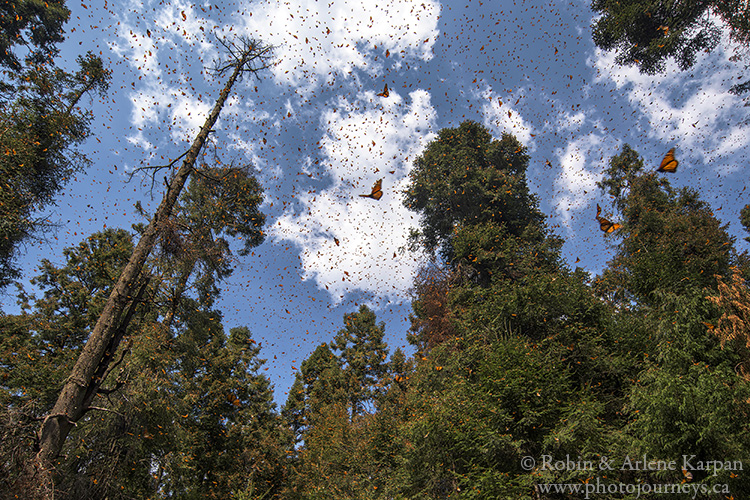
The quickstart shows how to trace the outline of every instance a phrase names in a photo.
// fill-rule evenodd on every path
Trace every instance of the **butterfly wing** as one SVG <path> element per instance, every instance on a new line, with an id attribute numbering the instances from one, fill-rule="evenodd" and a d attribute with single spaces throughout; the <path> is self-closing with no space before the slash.
<path id="1" fill-rule="evenodd" d="M 611 233 L 616 230 L 622 227 L 620 223 L 614 223 L 600 216 L 601 212 L 601 207 L 597 204 L 597 211 L 596 220 L 599 222 L 601 230 L 606 233 Z"/>
<path id="2" fill-rule="evenodd" d="M 383 193 L 382 188 L 382 179 L 378 179 L 373 186 L 371 193 L 367 194 L 362 194 L 358 196 L 362 197 L 369 197 L 378 200 L 382 197 Z"/>
<path id="3" fill-rule="evenodd" d="M 598 220 L 600 224 L 600 228 L 603 232 L 607 233 L 611 233 L 616 230 L 623 226 L 618 223 L 614 223 L 604 218 L 599 218 Z"/>
<path id="4" fill-rule="evenodd" d="M 678 163 L 674 156 L 675 148 L 671 148 L 662 160 L 660 165 L 657 171 L 662 172 L 667 172 L 672 173 L 676 172 L 677 167 Z"/>
<path id="5" fill-rule="evenodd" d="M 370 196 L 376 200 L 379 200 L 382 196 L 383 195 L 382 186 L 382 179 L 379 179 L 374 185 Z"/>

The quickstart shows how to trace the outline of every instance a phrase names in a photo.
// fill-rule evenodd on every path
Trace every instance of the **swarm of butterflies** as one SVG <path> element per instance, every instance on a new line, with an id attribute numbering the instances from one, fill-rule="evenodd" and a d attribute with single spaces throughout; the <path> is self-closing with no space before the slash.
<path id="1" fill-rule="evenodd" d="M 659 167 L 657 169 L 658 172 L 662 172 L 675 173 L 679 162 L 674 157 L 675 148 L 671 148 L 662 160 Z M 597 203 L 597 213 L 595 218 L 599 222 L 601 230 L 606 233 L 611 233 L 623 226 L 622 225 L 611 221 L 601 216 L 601 208 Z"/>
<path id="2" fill-rule="evenodd" d="M 679 162 L 674 157 L 675 148 L 671 148 L 662 160 L 657 170 L 659 172 L 675 173 Z M 613 222 L 601 216 L 601 207 L 597 204 L 596 220 L 600 225 L 600 229 L 607 234 L 612 233 L 623 226 L 619 223 Z M 383 195 L 382 186 L 382 179 L 378 179 L 374 184 L 369 194 L 361 194 L 358 196 L 380 200 Z M 388 97 L 388 88 L 386 84 L 383 94 L 378 94 L 379 96 Z M 338 239 L 334 243 L 339 244 Z"/>

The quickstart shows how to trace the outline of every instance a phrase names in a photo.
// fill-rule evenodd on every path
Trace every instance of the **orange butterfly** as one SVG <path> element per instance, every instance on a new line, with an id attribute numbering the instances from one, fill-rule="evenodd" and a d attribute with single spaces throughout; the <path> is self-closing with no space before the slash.
<path id="1" fill-rule="evenodd" d="M 368 197 L 373 199 L 378 200 L 383 196 L 382 185 L 382 179 L 379 179 L 373 186 L 372 190 L 370 194 L 360 194 L 359 197 Z"/>
<path id="2" fill-rule="evenodd" d="M 380 96 L 385 98 L 389 97 L 389 91 L 388 86 L 386 83 L 383 92 L 382 92 L 375 95 Z"/>
<path id="3" fill-rule="evenodd" d="M 334 237 L 333 239 L 336 246 L 339 246 L 340 245 L 340 241 L 336 238 Z"/>
<path id="4" fill-rule="evenodd" d="M 681 470 L 687 482 L 691 481 L 693 478 L 693 477 L 692 473 L 687 470 L 683 467 Z"/>
<path id="5" fill-rule="evenodd" d="M 597 212 L 596 219 L 600 224 L 600 229 L 606 233 L 611 233 L 616 230 L 622 227 L 620 223 L 614 223 L 600 216 L 601 212 L 601 207 L 597 204 Z"/>
<path id="6" fill-rule="evenodd" d="M 662 172 L 666 172 L 673 173 L 677 171 L 678 161 L 674 157 L 675 148 L 671 148 L 662 160 L 660 165 L 657 171 Z"/>

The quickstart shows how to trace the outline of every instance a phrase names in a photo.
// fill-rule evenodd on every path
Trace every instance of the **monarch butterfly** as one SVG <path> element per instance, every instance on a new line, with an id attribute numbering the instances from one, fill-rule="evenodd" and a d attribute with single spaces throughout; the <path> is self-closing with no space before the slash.
<path id="1" fill-rule="evenodd" d="M 336 246 L 339 246 L 340 245 L 340 241 L 336 238 L 334 237 L 333 239 Z"/>
<path id="2" fill-rule="evenodd" d="M 600 229 L 606 233 L 610 233 L 620 228 L 622 224 L 614 223 L 603 218 L 599 218 Z"/>
<path id="3" fill-rule="evenodd" d="M 687 482 L 691 481 L 693 478 L 693 477 L 692 473 L 687 470 L 687 469 L 683 467 L 681 470 Z"/>
<path id="4" fill-rule="evenodd" d="M 383 92 L 376 94 L 378 96 L 386 98 L 389 97 L 389 91 L 388 86 L 386 83 Z"/>
<path id="5" fill-rule="evenodd" d="M 601 207 L 597 204 L 597 211 L 596 220 L 599 222 L 601 230 L 606 233 L 611 233 L 616 230 L 622 227 L 620 223 L 614 223 L 600 216 L 601 212 Z"/>
<path id="6" fill-rule="evenodd" d="M 662 172 L 666 172 L 673 173 L 677 171 L 678 161 L 674 157 L 675 148 L 671 148 L 662 160 L 660 165 L 657 171 Z"/>
<path id="7" fill-rule="evenodd" d="M 368 197 L 373 199 L 378 200 L 383 196 L 382 185 L 382 179 L 379 179 L 373 186 L 372 190 L 370 194 L 360 194 L 359 197 Z"/>

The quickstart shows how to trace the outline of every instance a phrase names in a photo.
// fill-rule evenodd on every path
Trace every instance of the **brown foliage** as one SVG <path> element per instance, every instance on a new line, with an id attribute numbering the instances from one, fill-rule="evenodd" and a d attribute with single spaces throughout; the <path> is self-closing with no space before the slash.
<path id="1" fill-rule="evenodd" d="M 735 270 L 731 284 L 724 283 L 717 275 L 719 296 L 708 296 L 707 299 L 717 305 L 723 313 L 716 327 L 712 328 L 713 333 L 719 337 L 722 347 L 728 343 L 732 344 L 742 353 L 743 359 L 740 369 L 743 377 L 750 382 L 750 291 L 745 281 L 742 277 L 740 271 Z"/>
<path id="2" fill-rule="evenodd" d="M 411 324 L 409 338 L 411 343 L 416 344 L 421 352 L 426 352 L 456 335 L 453 316 L 449 306 L 449 292 L 454 280 L 453 274 L 435 266 L 421 268 L 415 279 L 413 293 L 415 297 L 413 304 L 414 314 L 410 315 Z"/>

